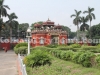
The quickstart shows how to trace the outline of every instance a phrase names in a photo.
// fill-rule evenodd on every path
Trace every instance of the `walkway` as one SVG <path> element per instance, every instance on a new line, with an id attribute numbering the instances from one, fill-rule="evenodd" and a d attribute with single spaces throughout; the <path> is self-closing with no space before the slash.
<path id="1" fill-rule="evenodd" d="M 9 50 L 8 52 L 0 51 L 0 75 L 18 75 L 17 68 L 17 57 L 15 53 L 13 52 L 15 51 Z"/>

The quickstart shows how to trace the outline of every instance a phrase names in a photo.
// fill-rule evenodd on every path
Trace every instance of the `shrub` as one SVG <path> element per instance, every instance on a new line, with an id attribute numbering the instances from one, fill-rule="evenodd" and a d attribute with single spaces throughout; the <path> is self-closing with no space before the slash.
<path id="1" fill-rule="evenodd" d="M 15 48 L 14 50 L 17 55 L 18 53 L 21 54 L 26 54 L 27 52 L 27 47 L 26 46 L 22 46 L 22 47 Z"/>
<path id="2" fill-rule="evenodd" d="M 100 44 L 98 44 L 97 47 L 100 48 Z"/>
<path id="3" fill-rule="evenodd" d="M 27 54 L 27 47 L 25 46 L 20 47 L 18 49 L 20 54 Z"/>
<path id="4" fill-rule="evenodd" d="M 82 48 L 73 48 L 72 50 L 75 52 L 82 50 Z"/>
<path id="5" fill-rule="evenodd" d="M 51 62 L 51 58 L 46 51 L 38 50 L 34 50 L 34 53 L 29 55 L 25 57 L 24 62 L 28 67 L 33 67 L 31 68 L 35 67 L 47 64 L 49 64 L 50 66 Z"/>
<path id="6" fill-rule="evenodd" d="M 28 44 L 27 46 L 27 43 L 20 43 L 18 44 L 14 47 L 14 50 L 17 55 L 18 53 L 22 54 L 26 54 L 28 52 L 26 52 Z"/>
<path id="7" fill-rule="evenodd" d="M 56 44 L 52 45 L 48 45 L 45 47 L 53 48 L 57 48 L 59 46 Z"/>
<path id="8" fill-rule="evenodd" d="M 44 46 L 36 46 L 38 47 L 33 47 L 31 51 L 31 54 L 34 53 L 34 50 L 47 50 L 48 48 Z"/>
<path id="9" fill-rule="evenodd" d="M 86 53 L 82 53 L 79 58 L 78 62 L 84 66 L 87 67 L 91 67 L 92 65 L 91 58 L 93 58 L 95 56 L 94 53 L 90 52 L 84 52 Z"/>
<path id="10" fill-rule="evenodd" d="M 96 59 L 95 57 L 97 67 L 100 66 L 100 54 L 96 56 Z"/>
<path id="11" fill-rule="evenodd" d="M 70 50 L 68 51 L 66 51 L 66 55 L 65 60 L 72 60 L 72 59 L 74 52 Z"/>
<path id="12" fill-rule="evenodd" d="M 62 51 L 60 54 L 60 58 L 64 60 L 66 59 L 66 51 Z"/>
<path id="13" fill-rule="evenodd" d="M 80 55 L 84 52 L 75 52 L 72 58 L 73 62 L 78 63 L 79 65 L 79 60 L 78 62 Z"/>
<path id="14" fill-rule="evenodd" d="M 72 46 L 72 48 L 80 48 L 82 46 L 79 44 L 73 44 L 69 46 Z"/>
<path id="15" fill-rule="evenodd" d="M 96 53 L 100 53 L 100 49 L 99 48 L 95 50 L 89 50 L 92 52 Z"/>
<path id="16" fill-rule="evenodd" d="M 58 49 L 61 50 L 71 50 L 74 49 L 70 46 L 66 46 L 62 47 L 64 46 L 59 46 Z"/>
<path id="17" fill-rule="evenodd" d="M 14 51 L 17 55 L 19 53 L 18 48 L 14 47 Z"/>
<path id="18" fill-rule="evenodd" d="M 82 46 L 82 49 L 85 50 L 96 50 L 98 48 L 95 46 Z"/>
<path id="19" fill-rule="evenodd" d="M 18 48 L 19 47 L 26 46 L 27 48 L 28 44 L 26 43 L 19 43 L 14 47 Z"/>

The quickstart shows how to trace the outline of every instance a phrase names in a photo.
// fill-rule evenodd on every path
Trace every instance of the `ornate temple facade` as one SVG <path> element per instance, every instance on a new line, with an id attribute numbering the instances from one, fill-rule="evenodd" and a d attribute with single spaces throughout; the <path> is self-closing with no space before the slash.
<path id="1" fill-rule="evenodd" d="M 57 45 L 63 44 L 67 44 L 67 32 L 62 30 L 62 26 L 58 24 L 59 25 L 55 25 L 55 23 L 48 19 L 46 22 L 44 22 L 41 24 L 36 23 L 34 26 L 34 30 L 32 32 L 32 36 L 31 40 L 32 38 L 32 43 L 30 44 L 34 47 L 35 46 L 40 46 L 54 44 L 59 44 Z"/>

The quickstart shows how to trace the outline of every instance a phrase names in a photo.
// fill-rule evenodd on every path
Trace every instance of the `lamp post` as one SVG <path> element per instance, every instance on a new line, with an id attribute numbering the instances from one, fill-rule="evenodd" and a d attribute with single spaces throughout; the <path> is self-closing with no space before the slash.
<path id="1" fill-rule="evenodd" d="M 26 36 L 28 39 L 28 54 L 27 55 L 31 54 L 30 53 L 30 43 L 31 33 L 31 29 L 29 27 L 27 30 Z"/>
<path id="2" fill-rule="evenodd" d="M 70 30 L 68 32 L 68 37 L 69 39 Z M 70 24 L 69 29 L 71 26 Z"/>

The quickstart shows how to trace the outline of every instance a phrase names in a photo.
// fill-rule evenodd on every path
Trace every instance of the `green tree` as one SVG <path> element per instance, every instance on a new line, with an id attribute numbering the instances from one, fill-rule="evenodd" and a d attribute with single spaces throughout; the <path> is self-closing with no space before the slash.
<path id="1" fill-rule="evenodd" d="M 15 20 L 13 20 L 18 18 L 15 13 L 10 13 L 12 14 L 8 15 L 9 20 L 7 21 L 6 22 L 6 26 L 9 27 L 10 31 L 10 40 L 12 40 L 12 30 L 13 28 L 17 28 L 18 26 L 18 22 Z"/>
<path id="2" fill-rule="evenodd" d="M 92 26 L 90 30 L 91 30 L 91 35 L 92 39 L 100 39 L 100 22 L 99 24 Z"/>
<path id="3" fill-rule="evenodd" d="M 70 32 L 69 37 L 69 38 L 73 39 L 76 35 L 76 32 Z"/>
<path id="4" fill-rule="evenodd" d="M 38 23 L 39 24 L 43 24 L 43 21 L 39 21 L 39 22 L 32 23 L 31 25 L 31 29 L 34 30 L 34 25 Z"/>
<path id="5" fill-rule="evenodd" d="M 3 20 L 4 19 L 0 18 L 0 39 L 1 37 L 1 31 L 3 27 Z"/>
<path id="6" fill-rule="evenodd" d="M 3 20 L 4 19 L 0 18 L 0 41 L 1 39 L 1 31 L 3 27 L 3 23 L 4 25 L 3 21 Z M 1 47 L 1 40 L 0 42 L 0 49 Z"/>
<path id="7" fill-rule="evenodd" d="M 18 27 L 19 32 L 19 36 L 23 38 L 27 37 L 26 36 L 26 32 L 29 26 L 29 24 L 27 23 L 21 23 L 23 24 L 19 24 L 19 29 Z"/>
<path id="8" fill-rule="evenodd" d="M 1 31 L 2 36 L 6 38 L 7 38 L 11 35 L 7 32 L 10 32 L 8 27 L 4 25 Z"/>
<path id="9" fill-rule="evenodd" d="M 95 17 L 94 13 L 92 13 L 94 10 L 94 8 L 92 8 L 88 7 L 88 10 L 83 12 L 83 13 L 87 13 L 89 15 L 86 16 L 90 22 L 89 33 L 90 33 L 90 37 L 91 39 L 91 34 L 90 30 L 91 26 L 91 21 L 96 18 Z"/>
<path id="10" fill-rule="evenodd" d="M 80 27 L 80 31 L 90 30 L 89 29 L 89 25 L 85 23 L 89 20 L 85 17 L 81 17 L 81 21 L 82 25 Z"/>
<path id="11" fill-rule="evenodd" d="M 81 22 L 81 15 L 80 17 L 81 11 L 79 11 L 75 10 L 75 14 L 73 14 L 69 17 L 72 17 L 70 18 L 75 17 L 73 21 L 73 24 L 77 26 L 77 40 L 79 35 L 78 34 L 79 29 L 79 25 Z"/>
<path id="12" fill-rule="evenodd" d="M 0 19 L 2 15 L 3 18 L 3 16 L 6 17 L 7 15 L 7 10 L 5 9 L 10 9 L 8 5 L 4 5 L 4 0 L 0 0 Z"/>
<path id="13" fill-rule="evenodd" d="M 7 15 L 7 10 L 5 9 L 10 9 L 8 5 L 4 5 L 4 0 L 0 0 L 0 39 L 1 39 L 1 33 L 3 22 L 3 18 L 1 18 L 2 17 L 6 17 Z M 1 46 L 1 41 L 0 43 L 0 48 Z"/>
<path id="14" fill-rule="evenodd" d="M 66 31 L 68 34 L 68 38 L 71 33 L 71 29 L 69 27 L 62 25 L 62 30 Z"/>

